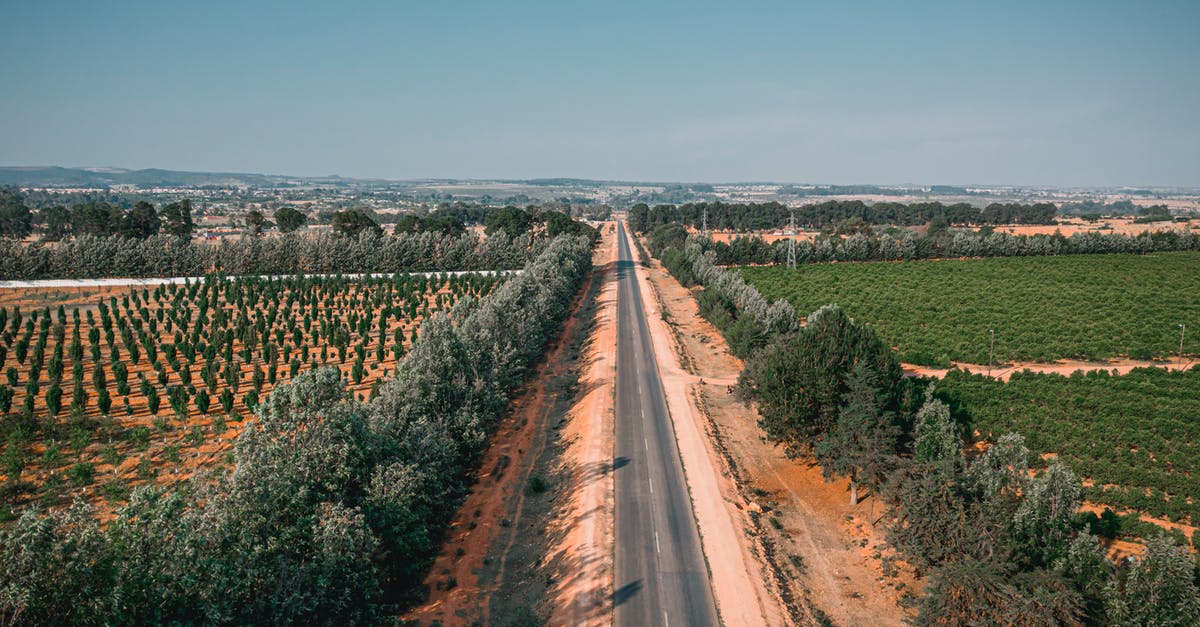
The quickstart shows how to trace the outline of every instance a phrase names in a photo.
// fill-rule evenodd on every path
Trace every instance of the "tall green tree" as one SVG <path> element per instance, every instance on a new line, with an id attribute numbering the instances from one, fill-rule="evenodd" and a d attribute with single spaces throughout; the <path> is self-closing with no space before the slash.
<path id="1" fill-rule="evenodd" d="M 248 212 L 245 217 L 245 229 L 248 234 L 255 237 L 261 236 L 266 223 L 266 219 L 263 213 L 256 209 Z"/>
<path id="2" fill-rule="evenodd" d="M 962 441 L 951 415 L 949 407 L 943 402 L 933 397 L 935 386 L 931 385 L 926 391 L 926 400 L 916 415 L 913 435 L 914 443 L 914 459 L 919 462 L 936 462 L 958 458 L 962 452 Z"/>
<path id="3" fill-rule="evenodd" d="M 1158 626 L 1195 626 L 1200 615 L 1200 590 L 1195 579 L 1195 563 L 1187 549 L 1176 545 L 1164 535 L 1147 541 L 1144 554 L 1135 561 L 1126 576 L 1110 584 L 1108 591 L 1108 613 L 1113 627 Z"/>
<path id="4" fill-rule="evenodd" d="M 24 198 L 16 188 L 8 187 L 0 187 L 0 237 L 19 239 L 26 237 L 32 232 L 33 224 L 33 215 L 29 208 L 24 202 Z"/>
<path id="5" fill-rule="evenodd" d="M 488 213 L 485 219 L 485 234 L 492 235 L 499 231 L 503 231 L 512 237 L 522 234 L 529 230 L 534 220 L 533 216 L 525 210 L 514 206 L 506 206 Z"/>
<path id="6" fill-rule="evenodd" d="M 121 228 L 123 213 L 120 208 L 105 202 L 91 201 L 74 205 L 71 210 L 71 224 L 73 233 L 77 236 L 82 235 L 89 235 L 104 237 L 118 233 Z"/>
<path id="7" fill-rule="evenodd" d="M 355 236 L 364 231 L 371 231 L 377 234 L 382 234 L 382 229 L 376 221 L 363 211 L 355 209 L 335 212 L 332 219 L 333 230 L 339 234 Z"/>
<path id="8" fill-rule="evenodd" d="M 274 221 L 282 233 L 289 233 L 294 231 L 307 224 L 307 216 L 303 213 L 290 206 L 284 206 L 274 212 Z"/>
<path id="9" fill-rule="evenodd" d="M 899 434 L 894 413 L 887 408 L 888 400 L 877 375 L 866 364 L 858 363 L 848 379 L 848 390 L 834 425 L 814 447 L 815 456 L 826 478 L 837 476 L 848 476 L 850 480 L 850 503 L 857 506 L 859 482 L 864 483 L 877 495 L 879 486 L 894 467 L 896 441 Z"/>
<path id="10" fill-rule="evenodd" d="M 849 390 L 849 377 L 856 365 L 861 363 L 876 373 L 880 390 L 889 409 L 896 407 L 898 386 L 901 376 L 900 366 L 893 353 L 869 327 L 849 317 L 838 306 L 826 305 L 810 315 L 803 330 L 782 336 L 752 358 L 741 375 L 739 386 L 740 394 L 758 400 L 762 426 L 770 438 L 785 445 L 788 454 L 794 456 L 811 449 L 836 423 L 843 399 Z"/>
<path id="11" fill-rule="evenodd" d="M 159 213 L 163 230 L 169 234 L 179 237 L 187 238 L 191 236 L 195 226 L 193 220 L 191 203 L 190 199 L 183 199 L 182 201 L 168 204 L 161 209 Z"/>
<path id="12" fill-rule="evenodd" d="M 1013 529 L 1018 552 L 1031 566 L 1046 568 L 1056 563 L 1067 554 L 1074 529 L 1073 520 L 1082 502 L 1082 486 L 1078 477 L 1067 467 L 1056 460 L 1049 466 L 1047 470 L 1030 481 L 1023 491 L 1023 498 L 1013 518 Z"/>
<path id="13" fill-rule="evenodd" d="M 160 230 L 162 223 L 153 205 L 144 201 L 139 201 L 124 217 L 122 223 L 122 234 L 133 238 L 144 239 L 157 234 Z"/>
<path id="14" fill-rule="evenodd" d="M 71 224 L 71 212 L 61 205 L 55 205 L 42 208 L 39 212 L 38 220 L 44 227 L 43 241 L 59 241 L 65 238 L 70 234 Z"/>

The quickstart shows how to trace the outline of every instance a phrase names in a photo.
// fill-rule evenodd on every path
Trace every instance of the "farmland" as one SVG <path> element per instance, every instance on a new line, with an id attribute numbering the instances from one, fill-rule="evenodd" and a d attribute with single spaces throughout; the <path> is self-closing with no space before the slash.
<path id="1" fill-rule="evenodd" d="M 1200 252 L 1181 252 L 1146 255 L 1088 255 L 1053 257 L 1026 257 L 892 263 L 811 264 L 793 270 L 783 267 L 745 267 L 740 273 L 769 300 L 786 298 L 798 312 L 808 312 L 828 303 L 837 303 L 851 315 L 870 324 L 889 345 L 896 347 L 903 362 L 948 366 L 950 362 L 988 363 L 988 329 L 995 329 L 995 362 L 1050 361 L 1063 358 L 1104 359 L 1122 356 L 1145 359 L 1170 357 L 1178 350 L 1181 322 L 1200 330 L 1196 316 L 1200 309 Z M 1185 354 L 1200 353 L 1200 333 L 1189 333 L 1184 346 Z"/>
<path id="2" fill-rule="evenodd" d="M 1102 371 L 1064 376 L 1018 372 L 1007 383 L 954 370 L 938 384 L 938 391 L 963 413 L 971 429 L 978 431 L 983 438 L 993 441 L 1006 432 L 1019 431 L 1026 436 L 1030 449 L 1037 453 L 1055 453 L 1092 484 L 1084 487 L 1085 498 L 1093 502 L 1136 510 L 1176 520 L 1200 521 L 1200 443 L 1196 437 L 1200 411 L 1200 367 L 1181 373 L 1148 367 L 1117 377 Z"/>
<path id="3" fill-rule="evenodd" d="M 373 396 L 417 336 L 420 323 L 436 311 L 450 309 L 462 296 L 485 296 L 504 278 L 496 276 L 466 274 L 458 276 L 401 275 L 363 279 L 290 277 L 282 279 L 211 279 L 180 285 L 115 289 L 73 297 L 68 290 L 9 290 L 0 309 L 0 414 L 4 415 L 1 436 L 6 444 L 1 471 L 9 481 L 5 509 L 27 497 L 51 505 L 85 493 L 102 509 L 122 503 L 134 486 L 149 483 L 174 484 L 201 470 L 230 461 L 232 446 L 243 422 L 272 389 L 306 371 L 325 366 L 337 367 L 352 394 L 361 401 Z"/>

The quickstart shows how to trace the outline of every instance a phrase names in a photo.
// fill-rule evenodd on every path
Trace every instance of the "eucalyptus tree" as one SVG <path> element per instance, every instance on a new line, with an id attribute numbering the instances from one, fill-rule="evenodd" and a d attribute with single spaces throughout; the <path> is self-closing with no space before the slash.
<path id="1" fill-rule="evenodd" d="M 1148 625 L 1179 626 L 1195 625 L 1200 613 L 1200 590 L 1195 579 L 1196 563 L 1186 548 L 1175 545 L 1164 535 L 1147 541 L 1145 551 L 1140 558 L 1136 558 L 1126 574 L 1112 582 L 1107 590 L 1107 603 L 1108 617 L 1112 625 L 1119 627 Z"/>

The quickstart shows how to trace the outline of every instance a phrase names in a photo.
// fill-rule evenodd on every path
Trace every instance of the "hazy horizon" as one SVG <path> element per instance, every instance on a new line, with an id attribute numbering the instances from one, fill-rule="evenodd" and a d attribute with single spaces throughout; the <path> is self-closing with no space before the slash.
<path id="1" fill-rule="evenodd" d="M 10 93 L 0 103 L 0 163 L 13 166 L 47 165 L 391 179 L 518 180 L 560 178 L 641 182 L 756 182 L 896 185 L 919 184 L 1078 187 L 1200 187 L 1200 37 L 1200 4 L 1182 2 L 1069 2 L 1050 7 L 1028 1 L 975 7 L 943 2 L 801 6 L 787 2 L 725 5 L 611 3 L 583 6 L 531 2 L 396 6 L 390 4 L 218 3 L 184 7 L 134 1 L 110 8 L 76 1 L 14 5 L 0 31 L 0 77 Z"/>

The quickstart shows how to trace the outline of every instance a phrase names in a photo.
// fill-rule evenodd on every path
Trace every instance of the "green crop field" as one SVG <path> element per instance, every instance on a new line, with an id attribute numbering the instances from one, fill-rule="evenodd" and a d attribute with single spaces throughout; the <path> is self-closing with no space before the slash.
<path id="1" fill-rule="evenodd" d="M 995 329 L 995 362 L 1048 361 L 1065 358 L 1104 359 L 1122 356 L 1147 359 L 1171 357 L 1179 349 L 1180 323 L 1187 324 L 1184 353 L 1200 353 L 1200 252 L 1182 252 L 1145 255 L 1094 255 L 806 265 L 794 270 L 781 266 L 740 268 L 741 274 L 770 300 L 786 298 L 802 315 L 830 302 L 840 305 L 853 316 L 871 324 L 886 342 L 898 349 L 902 362 L 947 366 L 951 360 L 972 363 L 988 363 L 989 329 Z"/>
<path id="2" fill-rule="evenodd" d="M 1019 431 L 1026 437 L 1029 448 L 1036 453 L 1057 453 L 1079 475 L 1094 482 L 1084 489 L 1089 501 L 1133 509 L 1177 520 L 1200 520 L 1200 367 L 1182 373 L 1156 368 L 1136 369 L 1124 376 L 1113 376 L 1103 370 L 1066 377 L 1057 374 L 1015 373 L 1008 383 L 955 370 L 939 383 L 937 389 L 967 420 L 968 427 L 991 442 L 1006 432 Z"/>

